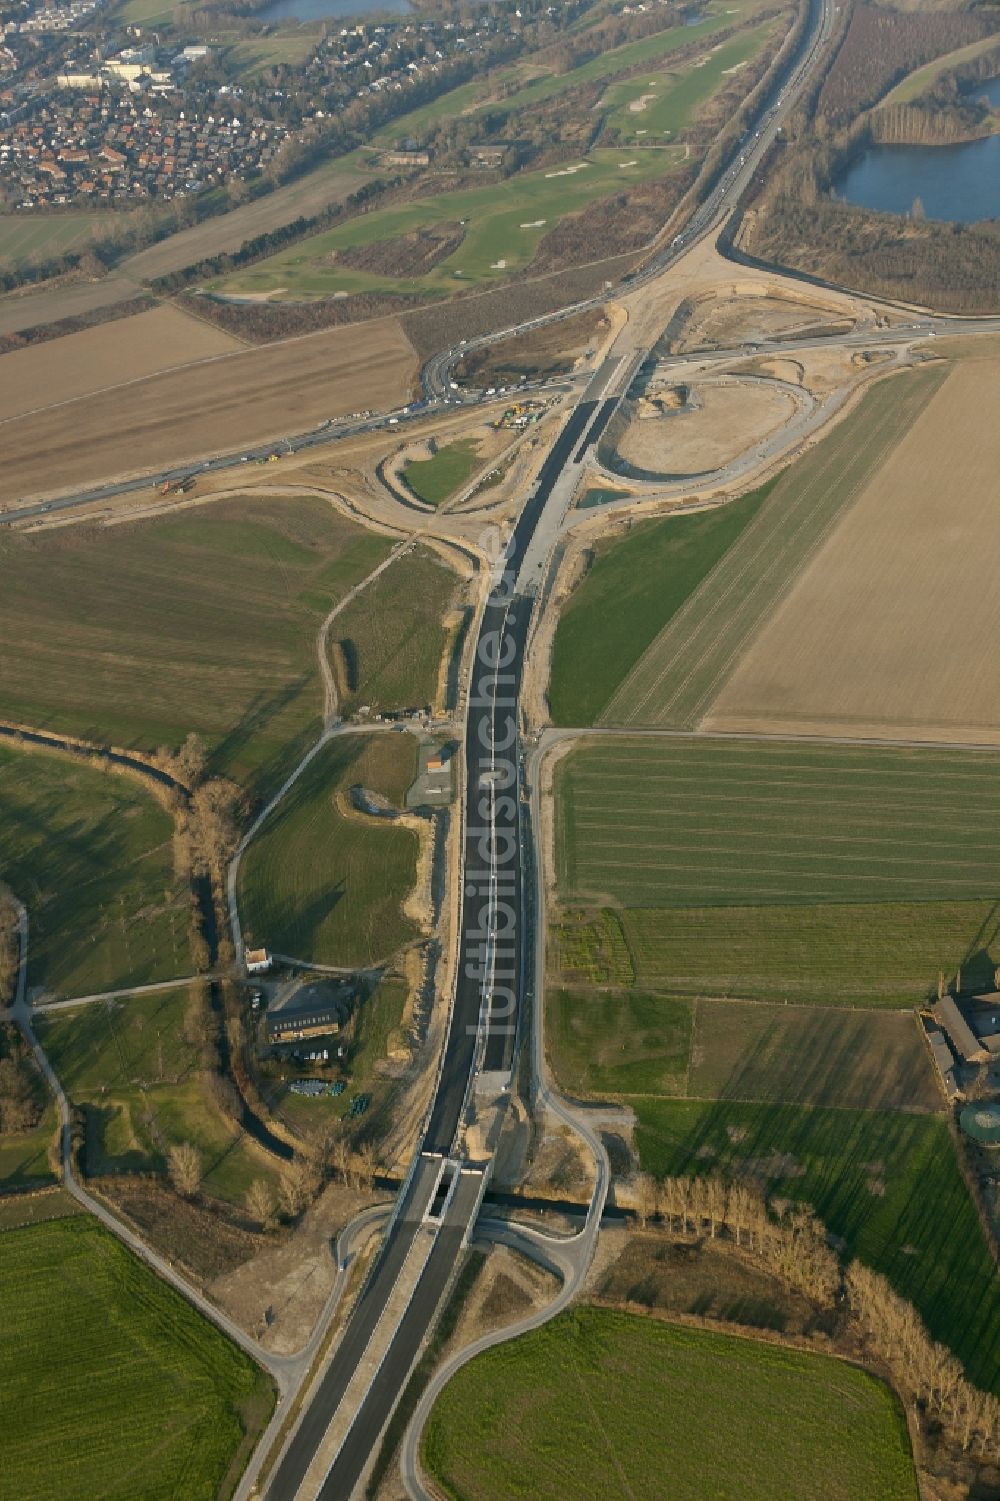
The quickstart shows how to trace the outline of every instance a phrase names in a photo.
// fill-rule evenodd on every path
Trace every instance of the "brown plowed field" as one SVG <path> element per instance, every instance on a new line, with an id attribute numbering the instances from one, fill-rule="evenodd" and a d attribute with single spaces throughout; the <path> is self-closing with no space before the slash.
<path id="1" fill-rule="evenodd" d="M 160 306 L 126 319 L 101 325 L 50 342 L 0 355 L 0 412 L 6 420 L 167 370 L 245 347 L 237 339 L 170 306 Z"/>
<path id="2" fill-rule="evenodd" d="M 366 324 L 363 330 L 347 327 L 219 357 L 203 364 L 138 381 L 123 389 L 93 396 L 1 425 L 4 460 L 0 473 L 0 501 L 83 488 L 114 478 L 196 461 L 217 453 L 276 439 L 360 408 L 387 408 L 406 398 L 417 372 L 417 357 L 395 318 Z"/>
<path id="3" fill-rule="evenodd" d="M 1000 425 L 1000 360 L 958 364 L 806 568 L 715 701 L 705 724 L 712 729 L 851 734 L 1000 744 L 1000 595 L 995 584 L 1000 572 Z"/>

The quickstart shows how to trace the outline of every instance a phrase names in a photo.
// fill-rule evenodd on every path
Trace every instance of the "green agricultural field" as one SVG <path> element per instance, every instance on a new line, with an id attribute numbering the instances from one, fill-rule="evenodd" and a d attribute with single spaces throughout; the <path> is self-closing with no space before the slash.
<path id="1" fill-rule="evenodd" d="M 35 258 L 42 259 L 59 256 L 69 251 L 83 249 L 105 233 L 112 223 L 125 222 L 116 215 L 97 213 L 44 214 L 40 213 L 0 213 L 0 266 L 5 262 L 16 264 Z"/>
<path id="2" fill-rule="evenodd" d="M 319 752 L 251 844 L 242 860 L 239 899 L 246 938 L 280 952 L 327 965 L 367 967 L 388 958 L 417 936 L 416 924 L 402 912 L 402 904 L 415 883 L 418 836 L 409 828 L 355 812 L 347 800 L 348 788 L 356 783 L 383 793 L 416 774 L 416 742 L 410 735 L 335 737 Z M 388 755 L 394 762 L 390 777 L 384 762 Z"/>
<path id="3" fill-rule="evenodd" d="M 43 1191 L 27 1194 L 0 1195 L 0 1232 L 86 1213 L 75 1199 L 64 1189 L 53 1185 Z"/>
<path id="4" fill-rule="evenodd" d="M 119 13 L 120 20 L 124 24 L 144 26 L 169 25 L 172 19 L 174 7 L 162 0 L 126 0 Z"/>
<path id="5" fill-rule="evenodd" d="M 745 996 L 871 1007 L 908 1007 L 934 993 L 942 967 L 951 976 L 961 964 L 966 988 L 991 988 L 996 963 L 1000 961 L 1000 935 L 994 902 L 926 902 L 919 901 L 850 904 L 680 908 L 634 908 L 620 913 L 639 983 L 689 994 Z"/>
<path id="6" fill-rule="evenodd" d="M 937 1115 L 813 1108 L 790 1105 L 645 1099 L 632 1102 L 639 1122 L 635 1138 L 643 1168 L 657 1176 L 720 1171 L 753 1179 L 773 1193 L 810 1203 L 833 1234 L 843 1238 L 846 1251 L 888 1276 L 900 1294 L 914 1303 L 934 1338 L 949 1345 L 964 1363 L 972 1380 L 1000 1391 L 1000 1287 L 974 1205 L 960 1173 L 947 1123 Z"/>
<path id="7" fill-rule="evenodd" d="M 627 535 L 598 542 L 592 567 L 561 612 L 554 641 L 549 699 L 553 720 L 557 725 L 584 726 L 595 722 L 628 672 L 754 518 L 770 490 L 766 487 L 722 508 L 636 524 Z"/>
<path id="8" fill-rule="evenodd" d="M 989 984 L 1000 957 L 998 836 L 997 754 L 680 737 L 586 741 L 556 765 L 556 871 L 564 902 L 623 906 L 624 933 L 638 984 L 686 992 L 877 1005 L 912 1005 L 934 992 L 940 970 L 952 976 L 961 966 L 966 987 Z"/>
<path id="9" fill-rule="evenodd" d="M 465 284 L 485 284 L 520 271 L 532 258 L 540 240 L 563 216 L 637 182 L 661 176 L 683 157 L 682 149 L 641 152 L 598 149 L 576 163 L 517 175 L 482 187 L 427 195 L 409 203 L 376 209 L 306 239 L 213 287 L 228 294 L 270 292 L 279 287 L 289 297 L 372 291 L 419 292 L 452 292 Z M 399 237 L 413 230 L 465 220 L 465 236 L 461 245 L 425 275 L 412 278 L 380 275 L 335 264 L 334 252 Z"/>
<path id="10" fill-rule="evenodd" d="M 530 1494 L 534 1501 L 591 1501 L 598 1495 L 662 1501 L 916 1501 L 918 1492 L 904 1416 L 893 1393 L 873 1377 L 841 1361 L 713 1332 L 677 1327 L 627 1314 L 585 1307 L 563 1314 L 542 1328 L 477 1356 L 452 1378 L 435 1404 L 425 1433 L 423 1456 L 428 1469 L 452 1501 L 501 1501 Z"/>
<path id="11" fill-rule="evenodd" d="M 687 1092 L 690 1096 L 878 1109 L 942 1111 L 943 1101 L 917 1018 L 911 1012 L 876 1013 L 716 1000 L 693 1001 L 694 1020 Z"/>
<path id="12" fill-rule="evenodd" d="M 943 1111 L 944 1104 L 916 1018 L 907 1012 L 874 1012 L 700 998 L 688 999 L 662 992 L 554 987 L 546 999 L 546 1036 L 549 1059 L 562 1089 L 579 1098 L 655 1096 L 808 1104 L 862 1109 Z"/>
<path id="13" fill-rule="evenodd" d="M 172 818 L 136 781 L 44 753 L 27 753 L 0 746 L 0 876 L 27 905 L 30 926 L 28 982 L 53 995 L 87 994 L 191 973 L 189 893 L 174 871 Z"/>
<path id="14" fill-rule="evenodd" d="M 201 1070 L 198 1046 L 185 1038 L 185 1017 L 190 992 L 182 989 L 51 1013 L 36 1020 L 39 1038 L 73 1105 L 87 1107 L 86 1172 L 92 1176 L 132 1172 L 164 1172 L 168 1147 L 184 1141 L 193 1145 L 201 1152 L 204 1192 L 240 1204 L 253 1180 L 272 1176 L 268 1163 L 212 1099 L 209 1077 Z"/>
<path id="15" fill-rule="evenodd" d="M 442 504 L 469 482 L 478 467 L 477 444 L 474 439 L 464 439 L 443 446 L 427 460 L 410 460 L 403 469 L 402 476 L 406 484 L 417 498 L 435 506 Z"/>
<path id="16" fill-rule="evenodd" d="M 277 784 L 318 727 L 322 698 L 316 649 L 316 630 L 329 608 L 387 556 L 391 543 L 344 520 L 327 502 L 311 498 L 272 500 L 247 498 L 105 531 L 78 528 L 32 537 L 5 530 L 0 537 L 0 635 L 9 649 L 0 654 L 0 693 L 5 715 L 20 722 L 126 746 L 180 745 L 189 731 L 197 732 L 212 751 L 211 770 L 233 777 L 258 794 Z"/>
<path id="17" fill-rule="evenodd" d="M 340 710 L 348 715 L 364 703 L 377 711 L 434 703 L 440 667 L 448 640 L 443 620 L 456 595 L 458 576 L 430 549 L 418 548 L 401 555 L 333 621 L 329 644 L 339 653 L 346 682 Z"/>
<path id="18" fill-rule="evenodd" d="M 91 1219 L 79 1216 L 0 1233 L 0 1278 L 6 1291 L 0 1307 L 0 1402 L 6 1415 L 3 1454 L 4 1493 L 21 1501 L 48 1501 L 57 1493 L 113 1501 L 171 1501 L 178 1496 L 203 1501 L 230 1494 L 254 1441 L 271 1413 L 274 1398 L 270 1383 L 251 1360 Z"/>
<path id="19" fill-rule="evenodd" d="M 557 989 L 546 995 L 546 1051 L 561 1088 L 576 1098 L 639 1095 L 684 1095 L 692 1038 L 692 1007 L 690 1002 L 635 990 L 622 993 Z"/>
<path id="20" fill-rule="evenodd" d="M 1000 893 L 1000 752 L 806 744 L 800 742 L 678 737 L 664 739 L 615 737 L 586 739 L 556 766 L 558 870 L 561 888 L 571 901 L 604 894 L 625 906 L 806 905 L 834 902 L 950 901 L 961 905 L 995 899 Z"/>
<path id="21" fill-rule="evenodd" d="M 873 388 L 857 411 L 811 451 L 783 473 L 754 519 L 641 655 L 601 714 L 601 723 L 694 728 L 711 705 L 739 659 L 808 559 L 919 415 L 944 378 L 945 369 L 929 369 L 884 380 Z"/>
<path id="22" fill-rule="evenodd" d="M 603 103 L 609 110 L 606 120 L 608 126 L 617 129 L 623 142 L 648 145 L 675 137 L 688 125 L 698 110 L 726 81 L 727 76 L 740 69 L 759 54 L 773 30 L 773 23 L 769 22 L 717 46 L 700 65 L 688 68 L 679 74 L 668 72 L 649 73 L 611 87 Z"/>
<path id="23" fill-rule="evenodd" d="M 590 912 L 585 909 L 564 912 L 549 925 L 555 969 L 562 979 L 582 984 L 607 986 L 632 984 L 636 978 L 634 963 L 626 941 L 620 914 L 612 909 Z"/>

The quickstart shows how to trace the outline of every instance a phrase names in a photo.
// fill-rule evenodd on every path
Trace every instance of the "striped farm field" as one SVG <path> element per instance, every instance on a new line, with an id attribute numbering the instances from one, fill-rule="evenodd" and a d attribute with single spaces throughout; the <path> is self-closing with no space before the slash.
<path id="1" fill-rule="evenodd" d="M 738 995 L 871 1005 L 912 1005 L 932 991 L 941 968 L 952 975 L 961 964 L 976 983 L 991 981 L 998 927 L 995 902 L 1000 892 L 1000 754 L 680 737 L 660 739 L 596 738 L 585 741 L 556 765 L 556 859 L 560 895 L 567 904 L 618 907 L 636 983 L 686 994 Z"/>
<path id="2" fill-rule="evenodd" d="M 858 410 L 783 475 L 752 522 L 635 663 L 600 717 L 603 724 L 694 728 L 706 714 L 742 656 L 799 573 L 924 408 L 944 377 L 944 370 L 927 369 L 877 383 Z"/>
<path id="3" fill-rule="evenodd" d="M 663 740 L 610 738 L 586 742 L 558 765 L 560 882 L 570 901 L 608 897 L 624 906 L 719 906 L 919 901 L 970 901 L 1000 896 L 1000 754 L 685 737 Z"/>

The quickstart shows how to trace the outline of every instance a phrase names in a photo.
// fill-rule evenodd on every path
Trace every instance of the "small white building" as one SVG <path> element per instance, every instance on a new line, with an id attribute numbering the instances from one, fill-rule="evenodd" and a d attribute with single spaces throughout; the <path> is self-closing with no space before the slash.
<path id="1" fill-rule="evenodd" d="M 267 973 L 270 969 L 272 962 L 271 957 L 265 947 L 256 949 L 248 949 L 245 954 L 246 968 L 249 974 Z"/>

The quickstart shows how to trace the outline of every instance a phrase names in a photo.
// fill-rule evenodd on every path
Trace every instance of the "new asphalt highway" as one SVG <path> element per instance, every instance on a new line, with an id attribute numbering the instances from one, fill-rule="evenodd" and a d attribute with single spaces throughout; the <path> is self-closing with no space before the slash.
<path id="1" fill-rule="evenodd" d="M 365 1355 L 376 1365 L 353 1411 L 342 1415 L 337 1430 L 342 1435 L 317 1493 L 314 1474 L 308 1493 L 330 1501 L 347 1501 L 355 1494 L 441 1305 L 478 1211 L 486 1164 L 458 1165 L 462 1125 L 478 1075 L 496 1076 L 500 1088 L 512 1070 L 532 931 L 525 919 L 520 828 L 523 811 L 517 707 L 537 579 L 525 561 L 550 501 L 558 511 L 564 503 L 559 482 L 608 423 L 635 370 L 634 362 L 607 361 L 570 414 L 545 461 L 501 555 L 496 560 L 476 644 L 466 706 L 464 836 L 460 952 L 449 1030 L 436 1091 L 421 1148 L 377 1259 L 334 1356 L 279 1461 L 267 1492 L 269 1501 L 294 1501 Z M 689 242 L 719 222 L 752 169 L 745 157 L 727 171 L 686 232 Z M 380 1320 L 421 1237 L 430 1238 L 430 1250 L 389 1340 L 376 1349 Z M 811 23 L 790 76 L 803 82 L 833 21 L 831 0 L 814 0 Z M 784 94 L 768 106 L 752 157 L 759 160 L 787 103 Z"/>
<path id="2" fill-rule="evenodd" d="M 448 1037 L 437 1088 L 422 1146 L 379 1254 L 335 1354 L 278 1463 L 266 1493 L 270 1501 L 294 1501 L 354 1375 L 372 1344 L 380 1319 L 419 1236 L 432 1236 L 433 1247 L 404 1313 L 319 1492 L 325 1501 L 348 1501 L 360 1479 L 434 1319 L 473 1224 L 484 1185 L 483 1164 L 461 1170 L 441 1214 L 434 1212 L 445 1161 L 455 1150 L 470 1092 L 478 1073 L 510 1074 L 526 965 L 522 897 L 517 706 L 532 599 L 517 590 L 527 546 L 563 469 L 588 439 L 588 428 L 609 403 L 582 399 L 568 419 L 542 468 L 535 488 L 495 566 L 491 591 L 481 619 L 467 701 L 465 843 L 460 957 Z"/>

